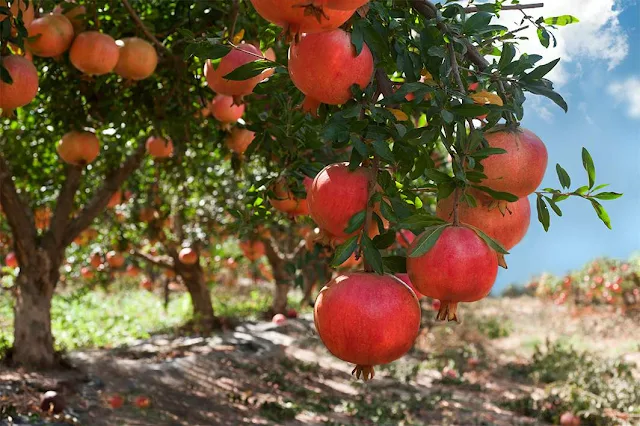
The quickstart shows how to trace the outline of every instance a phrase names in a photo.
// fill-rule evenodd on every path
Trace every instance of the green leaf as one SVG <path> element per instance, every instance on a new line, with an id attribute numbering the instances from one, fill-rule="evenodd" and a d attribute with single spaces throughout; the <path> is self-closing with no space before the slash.
<path id="1" fill-rule="evenodd" d="M 382 158 L 390 162 L 394 162 L 395 160 L 393 154 L 390 149 L 388 143 L 384 140 L 374 140 L 372 143 L 373 148 L 375 153 Z"/>
<path id="2" fill-rule="evenodd" d="M 612 229 L 610 218 L 608 214 L 602 205 L 596 201 L 592 199 L 590 199 L 590 201 L 593 207 L 597 214 L 597 215 L 602 221 L 609 229 Z"/>
<path id="3" fill-rule="evenodd" d="M 579 19 L 573 16 L 569 15 L 561 15 L 561 16 L 546 18 L 543 22 L 548 25 L 561 26 L 563 26 L 575 23 L 580 22 Z"/>
<path id="4" fill-rule="evenodd" d="M 354 47 L 356 52 L 356 56 L 360 55 L 363 45 L 364 39 L 363 26 L 367 22 L 364 20 L 357 20 L 353 27 L 353 30 L 351 34 L 351 41 Z"/>
<path id="5" fill-rule="evenodd" d="M 237 81 L 246 80 L 256 76 L 262 73 L 263 71 L 274 67 L 273 62 L 266 60 L 258 60 L 251 62 L 247 63 L 235 69 L 231 72 L 222 77 L 225 79 Z"/>
<path id="6" fill-rule="evenodd" d="M 489 109 L 484 106 L 476 104 L 461 104 L 451 108 L 451 112 L 458 116 L 467 118 L 468 117 L 475 117 L 483 115 L 488 113 Z"/>
<path id="7" fill-rule="evenodd" d="M 495 191 L 490 188 L 483 186 L 476 185 L 472 185 L 472 187 L 480 190 L 487 193 L 492 196 L 492 198 L 499 200 L 503 200 L 511 202 L 516 202 L 519 198 L 512 194 L 504 192 Z"/>
<path id="8" fill-rule="evenodd" d="M 552 89 L 539 82 L 533 83 L 526 83 L 522 81 L 521 83 L 522 87 L 532 93 L 544 96 L 551 100 L 559 106 L 566 112 L 568 112 L 568 106 L 566 102 L 561 95 L 556 92 Z"/>
<path id="9" fill-rule="evenodd" d="M 366 210 L 362 210 L 351 217 L 346 228 L 344 229 L 345 234 L 350 234 L 356 231 L 361 228 L 364 224 L 366 214 Z"/>
<path id="10" fill-rule="evenodd" d="M 441 116 L 446 123 L 452 123 L 455 117 L 454 116 L 451 112 L 445 109 L 442 109 L 440 112 Z"/>
<path id="11" fill-rule="evenodd" d="M 550 224 L 550 215 L 547 207 L 542 197 L 538 195 L 537 200 L 537 206 L 538 220 L 543 226 L 546 232 L 548 231 Z"/>
<path id="12" fill-rule="evenodd" d="M 358 237 L 357 235 L 348 239 L 342 244 L 336 248 L 331 263 L 331 267 L 338 267 L 348 259 L 353 253 L 357 247 L 357 243 Z"/>
<path id="13" fill-rule="evenodd" d="M 498 65 L 498 70 L 502 70 L 510 64 L 513 60 L 516 54 L 516 50 L 513 43 L 504 43 L 500 58 Z"/>
<path id="14" fill-rule="evenodd" d="M 195 56 L 203 60 L 208 59 L 214 60 L 219 59 L 227 55 L 231 51 L 231 47 L 229 46 L 219 44 L 215 44 L 208 40 L 204 41 L 191 43 L 185 48 L 185 57 Z"/>
<path id="15" fill-rule="evenodd" d="M 559 208 L 554 200 L 546 196 L 544 198 L 555 213 L 556 215 L 561 217 L 562 216 L 562 212 L 560 208 Z"/>
<path id="16" fill-rule="evenodd" d="M 392 273 L 406 273 L 406 257 L 402 256 L 387 256 L 382 258 L 383 263 L 385 271 Z"/>
<path id="17" fill-rule="evenodd" d="M 387 248 L 393 244 L 396 240 L 396 233 L 397 232 L 390 230 L 378 235 L 373 238 L 373 243 L 376 248 L 382 250 Z"/>
<path id="18" fill-rule="evenodd" d="M 538 27 L 537 32 L 538 37 L 541 44 L 543 46 L 548 49 L 550 42 L 550 35 L 547 30 L 541 27 Z"/>
<path id="19" fill-rule="evenodd" d="M 367 264 L 373 268 L 376 273 L 381 274 L 384 272 L 384 269 L 382 261 L 382 257 L 378 249 L 376 249 L 372 241 L 365 233 L 362 237 L 362 245 L 364 257 Z"/>
<path id="20" fill-rule="evenodd" d="M 398 221 L 398 219 L 391 205 L 389 205 L 386 201 L 382 201 L 380 204 L 381 212 L 384 218 L 385 218 L 389 221 L 394 223 Z"/>
<path id="21" fill-rule="evenodd" d="M 429 251 L 435 244 L 442 233 L 450 224 L 446 223 L 441 225 L 433 226 L 428 228 L 421 234 L 417 238 L 412 245 L 413 249 L 407 254 L 411 257 L 418 257 L 423 255 Z"/>
<path id="22" fill-rule="evenodd" d="M 2 62 L 0 62 L 0 80 L 5 83 L 8 84 L 13 84 L 13 80 L 7 69 L 2 65 Z"/>
<path id="23" fill-rule="evenodd" d="M 478 228 L 468 225 L 464 225 L 471 229 L 492 249 L 498 253 L 505 255 L 509 253 L 502 245 L 490 237 Z"/>
<path id="24" fill-rule="evenodd" d="M 463 32 L 466 34 L 472 33 L 485 27 L 488 26 L 492 18 L 491 14 L 487 12 L 476 12 L 469 17 L 463 25 Z"/>
<path id="25" fill-rule="evenodd" d="M 556 169 L 557 173 L 560 183 L 563 188 L 569 188 L 571 184 L 571 181 L 570 177 L 566 171 L 559 165 L 561 164 L 556 164 Z"/>
<path id="26" fill-rule="evenodd" d="M 596 191 L 604 188 L 610 185 L 611 184 L 601 184 L 597 186 L 592 189 L 592 191 Z"/>
<path id="27" fill-rule="evenodd" d="M 538 80 L 542 78 L 550 72 L 559 62 L 560 58 L 557 59 L 546 64 L 535 68 L 534 70 L 529 73 L 525 74 L 525 79 L 534 80 Z"/>
<path id="28" fill-rule="evenodd" d="M 574 192 L 580 195 L 582 195 L 586 194 L 589 190 L 589 186 L 585 185 L 586 186 L 582 186 L 575 190 Z"/>
<path id="29" fill-rule="evenodd" d="M 583 147 L 582 150 L 582 160 L 584 169 L 587 171 L 589 182 L 589 188 L 593 187 L 595 183 L 596 174 L 595 173 L 595 167 L 592 158 L 587 149 Z"/>
<path id="30" fill-rule="evenodd" d="M 624 194 L 613 192 L 601 192 L 601 193 L 593 195 L 594 198 L 601 200 L 613 200 L 621 197 Z"/>

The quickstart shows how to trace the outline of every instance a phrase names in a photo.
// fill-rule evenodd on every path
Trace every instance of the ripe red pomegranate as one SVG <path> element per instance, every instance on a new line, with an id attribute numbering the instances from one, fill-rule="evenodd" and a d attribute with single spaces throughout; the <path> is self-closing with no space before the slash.
<path id="1" fill-rule="evenodd" d="M 419 241 L 419 237 L 410 245 L 407 261 L 407 271 L 414 286 L 423 294 L 441 301 L 441 307 L 437 317 L 440 321 L 445 319 L 457 321 L 457 303 L 462 302 L 471 302 L 479 300 L 487 296 L 496 278 L 498 269 L 498 256 L 473 230 L 465 227 L 449 226 L 442 233 L 431 249 L 426 253 L 417 257 L 411 257 L 411 253 Z"/>
<path id="2" fill-rule="evenodd" d="M 389 275 L 378 275 L 370 273 L 346 273 L 338 276 L 328 283 L 319 293 L 314 308 L 314 320 L 319 336 L 329 351 L 335 356 L 356 366 L 353 372 L 358 378 L 362 375 L 366 381 L 374 376 L 374 365 L 386 364 L 403 356 L 412 346 L 418 334 L 420 326 L 421 311 L 415 294 L 409 287 L 396 277 Z"/>
<path id="3" fill-rule="evenodd" d="M 363 44 L 361 53 L 356 56 L 355 49 L 351 42 L 350 34 L 340 29 L 330 31 L 304 35 L 299 42 L 291 45 L 289 52 L 289 74 L 295 86 L 303 93 L 323 103 L 334 105 L 343 104 L 352 98 L 351 86 L 357 84 L 363 89 L 369 84 L 373 74 L 373 57 L 367 45 Z"/>
<path id="4" fill-rule="evenodd" d="M 122 407 L 124 403 L 124 398 L 118 394 L 115 394 L 108 397 L 107 400 L 108 405 L 113 409 L 118 409 Z"/>
<path id="5" fill-rule="evenodd" d="M 171 157 L 173 154 L 173 144 L 171 140 L 165 140 L 164 138 L 152 136 L 147 139 L 146 144 L 146 149 L 149 154 L 153 157 L 157 159 L 162 159 Z"/>
<path id="6" fill-rule="evenodd" d="M 317 118 L 319 115 L 318 110 L 322 102 L 319 101 L 309 96 L 305 96 L 305 97 L 301 106 L 302 111 L 309 114 L 313 117 Z"/>
<path id="7" fill-rule="evenodd" d="M 117 63 L 114 69 L 114 72 L 126 79 L 135 80 L 142 80 L 151 76 L 154 72 L 157 66 L 158 58 L 155 48 L 149 43 L 141 38 L 132 37 L 120 40 L 116 43 L 119 47 L 119 54 Z"/>
<path id="8" fill-rule="evenodd" d="M 69 8 L 65 14 L 63 9 L 62 5 L 57 5 L 52 12 L 55 14 L 62 14 L 70 21 L 74 29 L 74 32 L 77 34 L 81 32 L 85 29 L 86 25 L 84 17 L 86 14 L 86 9 L 84 5 L 80 5 Z"/>
<path id="9" fill-rule="evenodd" d="M 258 13 L 265 19 L 281 27 L 289 34 L 294 35 L 305 33 L 314 33 L 326 31 L 338 28 L 350 18 L 355 11 L 355 8 L 348 10 L 335 10 L 328 7 L 325 7 L 317 2 L 304 2 L 302 3 L 297 0 L 250 0 Z"/>
<path id="10" fill-rule="evenodd" d="M 107 262 L 111 268 L 119 268 L 123 266 L 125 261 L 124 256 L 120 253 L 115 251 L 111 251 L 107 253 L 106 258 Z"/>
<path id="11" fill-rule="evenodd" d="M 145 396 L 139 396 L 135 398 L 134 403 L 135 406 L 141 409 L 145 409 L 150 407 L 151 401 L 149 397 Z"/>
<path id="12" fill-rule="evenodd" d="M 411 281 L 408 274 L 406 273 L 399 273 L 394 275 L 401 280 L 411 288 L 416 295 L 418 299 L 425 297 L 425 296 L 416 289 L 411 282 Z"/>
<path id="13" fill-rule="evenodd" d="M 324 4 L 329 8 L 339 10 L 352 10 L 357 9 L 361 7 L 369 2 L 369 0 L 324 0 Z"/>
<path id="14" fill-rule="evenodd" d="M 57 151 L 60 157 L 65 163 L 77 166 L 84 166 L 93 162 L 99 154 L 100 150 L 100 144 L 98 139 L 94 133 L 83 131 L 72 131 L 65 134 L 59 142 L 57 147 Z"/>
<path id="15" fill-rule="evenodd" d="M 245 104 L 235 105 L 233 97 L 219 94 L 214 97 L 209 106 L 209 110 L 215 119 L 223 123 L 235 123 L 244 114 L 245 108 Z"/>
<path id="16" fill-rule="evenodd" d="M 279 314 L 274 315 L 272 319 L 272 323 L 279 325 L 285 324 L 287 321 L 287 317 L 284 315 L 279 313 Z"/>
<path id="17" fill-rule="evenodd" d="M 224 79 L 223 77 L 242 65 L 258 60 L 262 55 L 259 49 L 251 44 L 244 43 L 233 49 L 223 58 L 215 69 L 211 61 L 207 60 L 204 69 L 204 73 L 210 88 L 217 93 L 229 96 L 243 96 L 252 93 L 255 86 L 263 80 L 263 76 L 260 74 L 248 79 L 239 81 Z"/>
<path id="18" fill-rule="evenodd" d="M 33 63 L 21 56 L 13 55 L 9 56 L 1 56 L 0 61 L 13 80 L 12 85 L 0 80 L 0 108 L 4 112 L 8 112 L 17 108 L 27 105 L 34 99 L 38 92 L 39 84 L 37 71 Z"/>
<path id="19" fill-rule="evenodd" d="M 10 268 L 14 269 L 18 267 L 18 263 L 17 258 L 14 252 L 11 252 L 6 255 L 5 260 L 5 265 Z"/>
<path id="20" fill-rule="evenodd" d="M 531 212 L 528 199 L 524 197 L 513 203 L 499 202 L 494 200 L 485 194 L 478 191 L 470 191 L 476 200 L 478 206 L 472 207 L 461 201 L 458 206 L 458 216 L 461 223 L 476 227 L 498 242 L 508 251 L 522 240 L 529 228 Z M 439 201 L 436 212 L 437 216 L 445 220 L 452 220 L 453 215 L 454 193 L 448 197 Z"/>
<path id="21" fill-rule="evenodd" d="M 415 234 L 412 232 L 406 229 L 402 229 L 396 233 L 396 241 L 400 246 L 404 248 L 408 248 L 415 238 Z"/>
<path id="22" fill-rule="evenodd" d="M 86 31 L 77 35 L 71 47 L 69 56 L 71 62 L 75 68 L 88 75 L 102 75 L 111 72 L 115 67 L 118 62 L 119 56 L 119 49 L 115 41 L 111 36 L 95 31 Z"/>
<path id="23" fill-rule="evenodd" d="M 370 177 L 369 169 L 358 168 L 352 172 L 348 170 L 348 163 L 337 163 L 326 166 L 315 178 L 308 192 L 308 200 L 311 217 L 319 227 L 336 237 L 346 237 L 345 229 L 353 215 L 366 209 L 368 197 L 368 188 Z"/>
<path id="24" fill-rule="evenodd" d="M 225 142 L 226 146 L 233 152 L 239 155 L 242 155 L 253 141 L 255 136 L 255 133 L 247 129 L 236 127 L 231 130 L 230 134 L 226 137 Z"/>
<path id="25" fill-rule="evenodd" d="M 577 416 L 571 412 L 566 411 L 562 414 L 560 418 L 560 425 L 563 426 L 580 426 L 581 422 L 580 417 Z"/>
<path id="26" fill-rule="evenodd" d="M 275 198 L 269 198 L 269 201 L 275 209 L 285 213 L 290 213 L 298 209 L 299 201 L 289 189 L 286 179 L 281 176 L 275 183 L 272 188 Z"/>
<path id="27" fill-rule="evenodd" d="M 484 172 L 487 177 L 482 184 L 494 190 L 513 194 L 519 197 L 525 197 L 535 191 L 543 179 L 548 159 L 548 154 L 544 143 L 532 132 L 523 128 L 512 129 L 504 127 L 484 134 L 490 147 L 505 149 L 506 153 L 491 156 L 482 161 Z"/>
<path id="28" fill-rule="evenodd" d="M 268 48 L 264 53 L 264 57 L 269 60 L 274 62 L 276 61 L 276 57 L 275 52 L 273 48 Z M 261 75 L 262 75 L 263 81 L 271 77 L 275 72 L 275 68 L 270 68 L 264 71 L 263 71 Z"/>
<path id="29" fill-rule="evenodd" d="M 198 260 L 198 256 L 196 252 L 196 251 L 191 248 L 188 247 L 182 248 L 179 253 L 179 258 L 180 262 L 186 265 L 191 265 L 195 264 Z"/>
<path id="30" fill-rule="evenodd" d="M 58 56 L 65 52 L 70 46 L 74 37 L 74 30 L 72 25 L 68 18 L 63 15 L 51 15 L 46 15 L 34 20 L 28 28 L 28 34 L 29 38 L 26 43 L 26 46 L 34 55 L 44 57 L 53 57 Z"/>
<path id="31" fill-rule="evenodd" d="M 94 273 L 90 268 L 86 267 L 82 267 L 80 272 L 83 279 L 89 280 L 93 279 L 94 275 Z"/>
<path id="32" fill-rule="evenodd" d="M 254 240 L 256 241 L 250 240 L 240 241 L 239 245 L 245 256 L 248 260 L 253 261 L 257 260 L 265 254 L 265 247 L 263 241 Z"/>

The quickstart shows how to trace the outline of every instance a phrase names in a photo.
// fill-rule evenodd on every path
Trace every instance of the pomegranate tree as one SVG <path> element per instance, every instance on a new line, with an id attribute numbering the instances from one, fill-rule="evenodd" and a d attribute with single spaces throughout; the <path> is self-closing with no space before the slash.
<path id="1" fill-rule="evenodd" d="M 409 287 L 396 277 L 389 275 L 379 275 L 368 273 L 348 273 L 334 278 L 319 293 L 314 308 L 314 320 L 318 334 L 329 351 L 335 356 L 345 361 L 356 365 L 353 371 L 357 378 L 363 377 L 366 381 L 374 376 L 374 366 L 391 362 L 399 358 L 411 349 L 420 329 L 421 311 L 415 294 Z"/>

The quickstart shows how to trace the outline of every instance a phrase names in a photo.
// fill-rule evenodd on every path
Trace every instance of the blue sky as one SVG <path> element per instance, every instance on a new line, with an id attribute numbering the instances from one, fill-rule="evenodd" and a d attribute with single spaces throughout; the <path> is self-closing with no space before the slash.
<path id="1" fill-rule="evenodd" d="M 545 142 L 549 153 L 549 166 L 542 186 L 560 188 L 554 166 L 559 163 L 570 173 L 573 188 L 585 184 L 587 180 L 581 161 L 581 147 L 587 147 L 596 163 L 597 183 L 609 183 L 611 191 L 625 193 L 621 199 L 603 202 L 612 220 L 613 230 L 609 230 L 600 222 L 588 201 L 579 199 L 562 201 L 563 218 L 552 216 L 551 228 L 545 233 L 535 214 L 535 198 L 531 197 L 533 218 L 529 233 L 507 258 L 509 269 L 500 271 L 494 290 L 499 290 L 511 283 L 525 283 L 533 276 L 545 272 L 560 274 L 580 267 L 590 260 L 602 256 L 625 258 L 640 250 L 640 8 L 636 0 L 548 0 L 544 9 L 532 11 L 530 15 L 547 17 L 570 13 L 582 21 L 558 32 L 558 48 L 546 51 L 538 46 L 535 35 L 521 47 L 523 51 L 543 54 L 546 62 L 559 57 L 563 58 L 561 65 L 550 77 L 570 105 L 567 114 L 550 102 L 530 95 L 526 104 L 523 126 L 532 130 Z M 503 14 L 501 21 L 513 29 L 520 16 Z"/>

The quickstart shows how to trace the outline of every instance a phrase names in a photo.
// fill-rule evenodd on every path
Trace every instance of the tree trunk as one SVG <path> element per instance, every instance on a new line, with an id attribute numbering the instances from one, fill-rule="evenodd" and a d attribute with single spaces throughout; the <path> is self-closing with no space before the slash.
<path id="1" fill-rule="evenodd" d="M 192 265 L 185 265 L 176 260 L 176 274 L 180 276 L 190 294 L 193 310 L 193 318 L 194 328 L 198 331 L 204 333 L 210 333 L 218 324 L 216 316 L 215 318 L 210 292 L 206 284 L 204 273 L 199 263 Z"/>
<path id="2" fill-rule="evenodd" d="M 272 307 L 273 313 L 276 314 L 280 313 L 282 314 L 286 314 L 287 307 L 288 301 L 288 293 L 291 287 L 288 282 L 278 282 L 276 279 L 276 283 Z"/>

